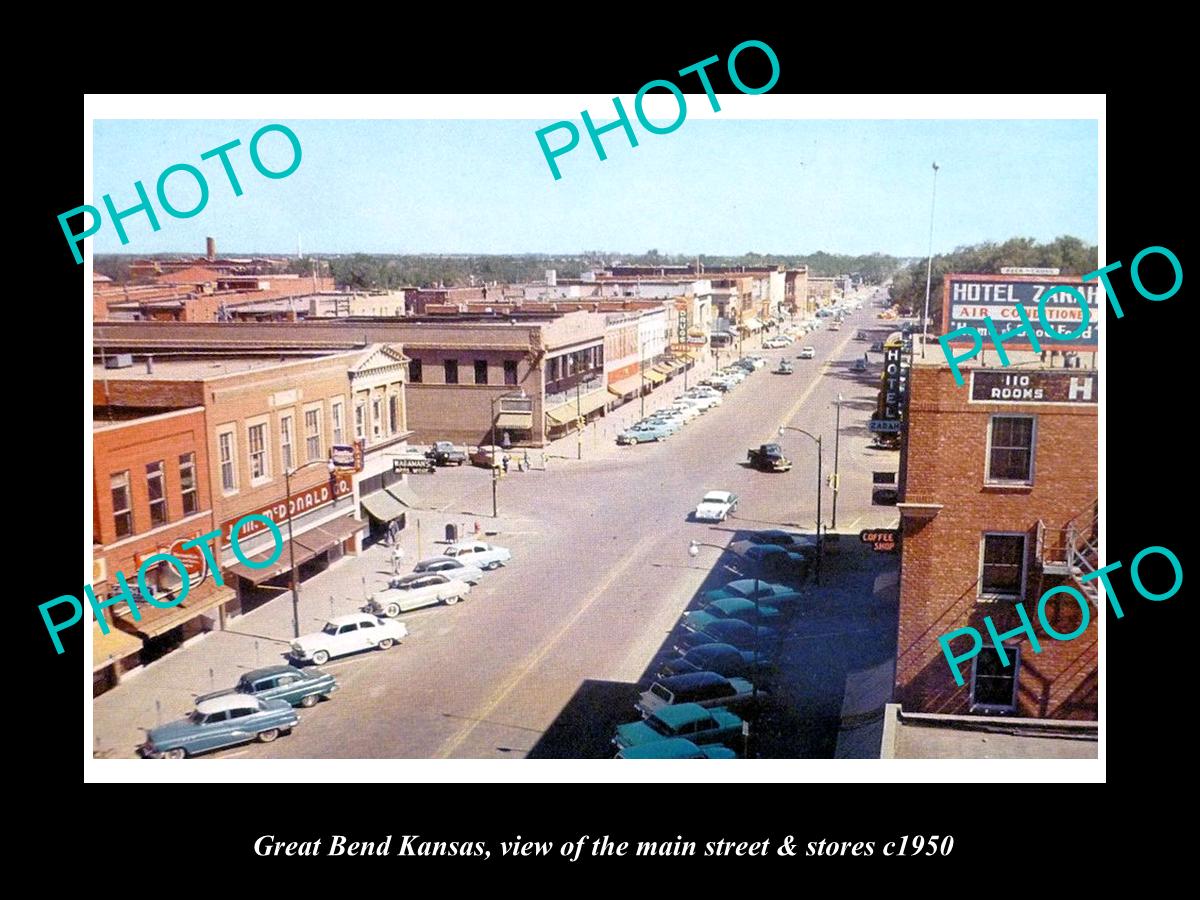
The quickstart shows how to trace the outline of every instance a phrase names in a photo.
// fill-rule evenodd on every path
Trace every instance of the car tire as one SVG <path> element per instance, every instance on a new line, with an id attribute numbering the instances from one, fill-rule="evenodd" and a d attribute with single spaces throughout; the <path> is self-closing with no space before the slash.
<path id="1" fill-rule="evenodd" d="M 385 617 L 394 618 L 400 614 L 401 610 L 398 604 L 393 603 L 388 605 L 385 611 Z"/>
<path id="2" fill-rule="evenodd" d="M 304 696 L 299 702 L 299 706 L 303 708 L 310 708 L 316 705 L 320 698 L 319 695 L 313 694 Z"/>
<path id="3" fill-rule="evenodd" d="M 165 759 L 183 759 L 187 757 L 187 751 L 183 748 L 174 748 L 163 752 L 162 757 Z"/>
<path id="4" fill-rule="evenodd" d="M 262 743 L 270 743 L 277 739 L 280 733 L 280 729 L 275 728 L 271 729 L 268 729 L 258 733 L 257 736 L 258 741 Z"/>
<path id="5" fill-rule="evenodd" d="M 391 648 L 395 643 L 394 639 L 389 638 L 385 638 L 380 640 L 376 646 L 381 650 L 386 650 Z"/>
<path id="6" fill-rule="evenodd" d="M 330 657 L 328 651 L 321 650 L 313 654 L 312 660 L 314 664 L 319 666 L 327 663 Z"/>
<path id="7" fill-rule="evenodd" d="M 443 602 L 447 605 L 453 605 L 457 603 L 461 598 L 457 595 L 451 595 L 447 596 L 443 598 Z"/>

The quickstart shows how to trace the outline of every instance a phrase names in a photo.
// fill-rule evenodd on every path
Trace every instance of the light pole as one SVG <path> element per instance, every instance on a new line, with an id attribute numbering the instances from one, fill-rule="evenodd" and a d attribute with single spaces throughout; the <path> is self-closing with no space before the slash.
<path id="1" fill-rule="evenodd" d="M 298 638 L 300 634 L 299 617 L 299 590 L 294 548 L 293 515 L 289 508 L 287 518 L 289 553 L 290 576 L 293 605 L 293 615 L 294 637 Z M 285 467 L 284 471 L 285 481 L 285 506 L 290 505 L 291 498 L 290 481 L 291 476 L 304 469 L 317 464 L 325 464 L 332 482 L 336 467 L 333 460 L 313 460 L 299 467 L 290 470 Z M 337 495 L 335 482 L 332 492 L 333 502 L 336 507 Z"/>
<path id="2" fill-rule="evenodd" d="M 840 417 L 840 409 L 843 399 L 839 392 L 837 399 L 834 403 L 836 407 L 835 442 L 835 450 L 834 471 L 833 475 L 831 525 L 836 531 L 836 518 L 838 494 L 840 489 L 839 470 Z"/>
<path id="3" fill-rule="evenodd" d="M 761 656 L 760 649 L 760 629 L 762 625 L 760 602 L 760 580 L 755 573 L 754 601 L 756 614 L 754 628 L 752 699 L 753 709 L 753 721 L 757 727 L 759 714 L 758 695 L 758 686 L 760 679 L 759 665 Z M 687 551 L 690 558 L 695 559 L 699 555 L 700 547 L 709 547 L 723 552 L 731 548 L 705 542 L 691 540 Z M 742 578 L 746 577 L 735 568 L 726 564 L 725 568 Z M 749 755 L 744 748 L 744 755 Z"/>
<path id="4" fill-rule="evenodd" d="M 492 397 L 490 401 L 491 407 L 491 479 L 493 510 L 493 519 L 498 517 L 497 480 L 498 482 L 496 452 L 496 423 L 497 419 L 495 407 L 498 402 L 506 398 L 519 396 L 521 399 L 525 399 L 525 393 L 522 388 L 520 392 L 510 392 Z"/>
<path id="5" fill-rule="evenodd" d="M 577 414 L 576 426 L 577 438 L 577 460 L 582 460 L 582 435 L 583 419 L 581 409 L 580 393 L 581 389 L 581 383 L 577 381 L 576 388 Z"/>
<path id="6" fill-rule="evenodd" d="M 936 177 L 939 167 L 937 163 L 933 161 L 933 184 L 931 200 L 931 209 L 929 239 L 929 249 L 927 267 L 927 283 L 926 288 L 923 321 L 922 358 L 925 359 L 925 347 L 927 340 L 931 278 L 932 250 L 934 219 L 934 213 L 936 198 Z"/>
<path id="7" fill-rule="evenodd" d="M 821 519 L 822 497 L 822 466 L 823 462 L 822 443 L 822 437 L 813 435 L 805 430 L 792 426 L 779 426 L 779 437 L 784 437 L 785 431 L 795 431 L 805 435 L 816 442 L 818 453 L 817 478 L 816 521 L 817 525 L 816 532 L 818 545 L 817 550 L 817 564 L 816 577 L 817 585 L 821 584 L 821 571 L 823 555 L 823 543 Z"/>

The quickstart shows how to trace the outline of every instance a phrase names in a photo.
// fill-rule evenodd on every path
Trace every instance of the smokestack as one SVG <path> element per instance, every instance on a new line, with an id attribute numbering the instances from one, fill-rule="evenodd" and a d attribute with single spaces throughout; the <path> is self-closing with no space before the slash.
<path id="1" fill-rule="evenodd" d="M 208 261 L 214 261 L 216 258 L 216 246 L 215 239 L 209 236 L 206 240 L 206 253 Z"/>

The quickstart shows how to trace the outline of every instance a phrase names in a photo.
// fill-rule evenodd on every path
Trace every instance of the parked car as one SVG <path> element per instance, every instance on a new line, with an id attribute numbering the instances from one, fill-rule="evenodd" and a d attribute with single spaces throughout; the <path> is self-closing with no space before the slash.
<path id="1" fill-rule="evenodd" d="M 803 346 L 798 354 L 797 358 L 804 359 L 813 359 L 815 356 L 815 348 L 812 346 Z"/>
<path id="2" fill-rule="evenodd" d="M 762 444 L 758 449 L 748 449 L 747 458 L 753 467 L 761 471 L 774 472 L 785 472 L 791 469 L 792 465 L 791 461 L 784 456 L 780 445 L 776 443 Z"/>
<path id="3" fill-rule="evenodd" d="M 649 689 L 642 693 L 635 707 L 645 719 L 667 706 L 694 703 L 703 707 L 717 707 L 733 708 L 754 697 L 754 686 L 744 678 L 728 678 L 717 673 L 706 671 L 668 677 L 654 680 Z"/>
<path id="4" fill-rule="evenodd" d="M 723 521 L 737 509 L 738 499 L 736 494 L 726 491 L 711 491 L 705 494 L 694 512 L 694 516 L 697 521 Z"/>
<path id="5" fill-rule="evenodd" d="M 781 358 L 777 367 L 774 371 L 774 374 L 778 374 L 789 375 L 793 374 L 794 370 L 790 362 Z"/>
<path id="6" fill-rule="evenodd" d="M 677 653 L 685 654 L 694 648 L 707 644 L 720 643 L 731 644 L 739 649 L 754 650 L 757 642 L 759 652 L 763 652 L 765 648 L 773 646 L 778 635 L 776 631 L 765 626 L 754 626 L 740 619 L 725 619 L 710 623 L 698 631 L 683 629 L 675 639 L 673 647 Z"/>
<path id="7" fill-rule="evenodd" d="M 770 544 L 754 544 L 745 550 L 743 556 L 760 564 L 764 572 L 774 577 L 788 577 L 801 578 L 806 575 L 812 555 L 804 549 L 792 550 L 782 546 Z"/>
<path id="8" fill-rule="evenodd" d="M 753 599 L 736 596 L 727 596 L 706 603 L 701 609 L 684 613 L 684 625 L 694 630 L 702 630 L 705 625 L 719 619 L 740 619 L 749 623 L 769 626 L 780 619 L 780 610 L 769 602 L 769 598 L 760 598 L 757 605 Z"/>
<path id="9" fill-rule="evenodd" d="M 233 688 L 196 697 L 197 704 L 219 697 L 236 694 L 254 696 L 264 700 L 284 700 L 293 706 L 312 707 L 322 698 L 327 698 L 339 687 L 334 677 L 318 669 L 301 670 L 285 664 L 257 669 L 243 674 Z"/>
<path id="10" fill-rule="evenodd" d="M 484 570 L 492 570 L 504 565 L 511 560 L 512 554 L 509 549 L 482 541 L 468 540 L 452 544 L 445 549 L 443 555 L 468 563 Z"/>
<path id="11" fill-rule="evenodd" d="M 470 584 L 447 573 L 437 572 L 411 574 L 391 581 L 389 587 L 372 595 L 368 605 L 370 612 L 376 615 L 394 618 L 402 612 L 440 603 L 452 605 L 467 597 L 471 589 Z"/>
<path id="12" fill-rule="evenodd" d="M 419 561 L 414 567 L 413 574 L 420 574 L 440 572 L 448 577 L 464 581 L 471 585 L 477 585 L 483 578 L 483 571 L 470 561 L 439 555 Z"/>
<path id="13" fill-rule="evenodd" d="M 618 434 L 616 440 L 617 444 L 634 444 L 655 441 L 662 441 L 674 434 L 677 429 L 665 422 L 653 423 L 641 422 Z"/>
<path id="14" fill-rule="evenodd" d="M 697 401 L 704 412 L 713 407 L 721 405 L 723 401 L 720 393 L 714 390 L 710 391 L 698 389 L 693 389 L 683 394 L 683 398 Z"/>
<path id="15" fill-rule="evenodd" d="M 756 669 L 761 673 L 762 669 L 770 664 L 767 657 L 764 653 L 759 652 L 756 665 L 755 652 L 751 649 L 740 649 L 730 644 L 715 642 L 695 646 L 686 653 L 672 658 L 661 664 L 657 672 L 658 677 L 669 677 L 675 675 L 705 671 L 712 671 L 728 677 L 744 676 L 754 673 Z"/>
<path id="16" fill-rule="evenodd" d="M 737 758 L 737 752 L 720 744 L 706 745 L 698 745 L 685 738 L 668 738 L 621 750 L 615 755 L 615 759 L 730 759 Z"/>
<path id="17" fill-rule="evenodd" d="M 470 453 L 470 461 L 473 465 L 488 468 L 502 469 L 504 460 L 511 459 L 510 455 L 501 447 L 494 445 L 480 445 Z"/>
<path id="18" fill-rule="evenodd" d="M 780 584 L 761 579 L 751 578 L 744 578 L 730 582 L 719 588 L 703 592 L 700 596 L 702 606 L 710 602 L 730 596 L 737 596 L 752 600 L 756 597 L 767 602 L 772 595 L 788 592 L 792 589 Z"/>
<path id="19" fill-rule="evenodd" d="M 143 758 L 179 759 L 205 752 L 255 740 L 269 744 L 280 735 L 289 733 L 299 722 L 299 717 L 288 701 L 281 699 L 264 699 L 238 693 L 233 693 L 198 702 L 190 716 L 147 731 L 147 739 L 138 749 Z"/>
<path id="20" fill-rule="evenodd" d="M 693 702 L 665 707 L 644 720 L 618 726 L 613 742 L 621 750 L 671 738 L 684 736 L 698 745 L 727 742 L 741 739 L 742 729 L 742 719 L 721 706 L 709 710 Z"/>
<path id="21" fill-rule="evenodd" d="M 722 393 L 725 393 L 732 389 L 733 385 L 732 381 L 728 381 L 716 374 L 705 379 L 701 382 L 702 386 L 709 386 Z"/>
<path id="22" fill-rule="evenodd" d="M 693 420 L 701 415 L 701 410 L 699 404 L 686 401 L 675 401 L 669 409 L 677 411 L 685 424 L 689 423 Z"/>
<path id="23" fill-rule="evenodd" d="M 762 346 L 766 349 L 779 349 L 788 346 L 789 342 L 780 337 L 774 337 L 763 342 Z"/>
<path id="24" fill-rule="evenodd" d="M 818 547 L 818 542 L 815 535 L 807 533 L 794 533 L 776 529 L 763 529 L 750 534 L 748 538 L 753 544 L 769 544 L 783 547 L 796 552 L 810 552 L 815 553 Z"/>
<path id="25" fill-rule="evenodd" d="M 404 623 L 379 619 L 374 615 L 360 613 L 331 618 L 321 631 L 302 636 L 291 641 L 289 656 L 297 661 L 323 665 L 331 658 L 375 648 L 386 650 L 406 637 L 408 632 Z"/>
<path id="26" fill-rule="evenodd" d="M 447 466 L 451 465 L 462 466 L 467 460 L 467 454 L 463 451 L 457 449 L 451 441 L 436 441 L 424 455 L 433 460 L 436 465 Z"/>

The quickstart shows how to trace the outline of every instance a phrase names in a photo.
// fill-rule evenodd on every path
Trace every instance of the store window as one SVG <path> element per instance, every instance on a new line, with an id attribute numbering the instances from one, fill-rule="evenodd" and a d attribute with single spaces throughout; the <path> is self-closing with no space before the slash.
<path id="1" fill-rule="evenodd" d="M 1001 599 L 1019 599 L 1023 594 L 1025 575 L 1025 534 L 985 533 L 982 540 L 982 568 L 980 580 L 980 596 Z"/>
<path id="2" fill-rule="evenodd" d="M 1031 416 L 998 416 L 991 417 L 986 479 L 987 483 L 1033 485 L 1036 418 Z"/>
<path id="3" fill-rule="evenodd" d="M 179 465 L 182 505 L 184 516 L 194 514 L 199 510 L 198 495 L 198 490 L 196 478 L 195 453 L 189 452 L 179 456 Z"/>
<path id="4" fill-rule="evenodd" d="M 973 661 L 971 687 L 971 712 L 1014 712 L 1017 706 L 1018 673 L 1020 666 L 1020 646 L 1004 646 L 1004 651 L 1010 664 L 1005 668 L 994 645 L 983 648 Z"/>
<path id="5" fill-rule="evenodd" d="M 110 485 L 116 534 L 118 539 L 130 536 L 133 532 L 130 486 L 130 474 L 128 470 L 110 475 Z"/>
<path id="6" fill-rule="evenodd" d="M 164 466 L 163 461 L 157 461 L 146 465 L 146 471 L 151 527 L 156 527 L 167 523 L 168 519 L 167 501 L 165 491 Z"/>

